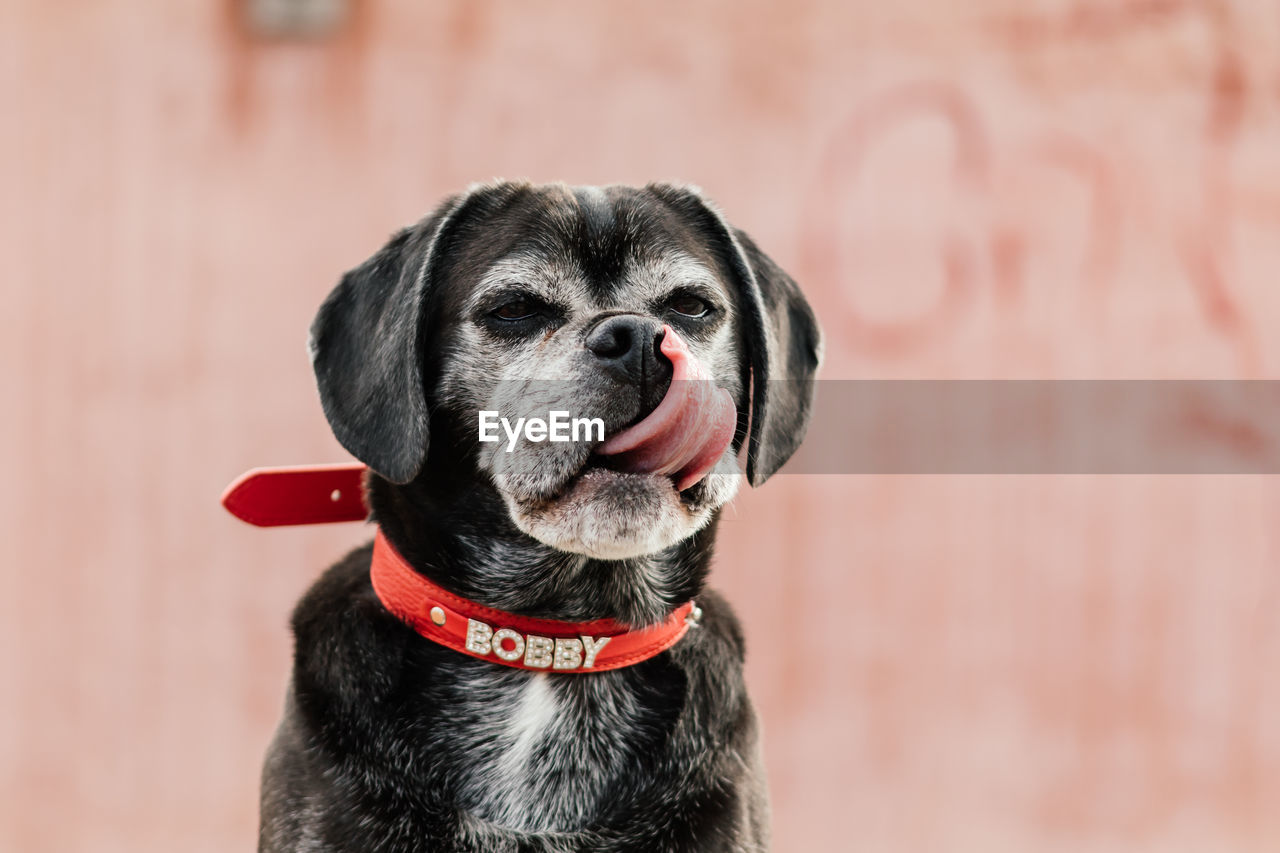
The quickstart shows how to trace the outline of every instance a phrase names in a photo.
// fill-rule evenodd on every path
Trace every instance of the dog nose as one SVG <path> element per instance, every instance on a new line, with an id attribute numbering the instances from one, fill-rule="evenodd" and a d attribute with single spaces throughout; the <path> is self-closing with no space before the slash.
<path id="1" fill-rule="evenodd" d="M 598 323 L 586 336 L 585 345 L 597 358 L 602 368 L 620 381 L 638 385 L 651 384 L 659 379 L 664 366 L 670 371 L 670 364 L 659 350 L 663 335 L 662 324 L 656 320 L 632 314 L 610 316 Z"/>

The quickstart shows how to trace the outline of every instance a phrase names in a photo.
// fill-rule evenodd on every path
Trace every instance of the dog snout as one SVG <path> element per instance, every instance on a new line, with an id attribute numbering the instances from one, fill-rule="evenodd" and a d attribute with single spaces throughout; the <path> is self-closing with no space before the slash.
<path id="1" fill-rule="evenodd" d="M 632 314 L 624 314 L 606 317 L 589 330 L 585 338 L 585 346 L 594 356 L 600 368 L 617 381 L 645 389 L 663 386 L 669 381 L 672 371 L 672 364 L 660 350 L 663 335 L 662 324 L 654 319 Z"/>

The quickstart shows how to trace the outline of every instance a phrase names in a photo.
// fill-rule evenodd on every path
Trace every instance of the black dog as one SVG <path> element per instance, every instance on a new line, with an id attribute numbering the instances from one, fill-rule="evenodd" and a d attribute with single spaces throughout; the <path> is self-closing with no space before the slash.
<path id="1" fill-rule="evenodd" d="M 790 457 L 804 434 L 821 346 L 814 315 L 793 282 L 745 234 L 730 227 L 695 190 L 674 186 L 579 188 L 504 182 L 476 187 L 448 201 L 343 278 L 320 310 L 312 329 L 312 355 L 324 409 L 338 440 L 371 469 L 366 494 L 382 536 L 415 572 L 474 604 L 526 617 L 571 622 L 610 619 L 635 629 L 658 625 L 696 597 L 687 632 L 669 649 L 628 666 L 589 673 L 581 644 L 564 640 L 570 674 L 519 669 L 479 656 L 434 643 L 388 610 L 370 584 L 371 547 L 359 549 L 327 571 L 294 611 L 295 665 L 284 717 L 264 767 L 259 851 L 754 851 L 768 848 L 768 808 L 755 719 L 742 679 L 743 641 L 737 620 L 720 597 L 704 589 L 719 509 L 738 489 L 735 458 L 746 443 L 748 480 L 759 485 Z M 730 409 L 723 444 L 709 437 L 725 425 L 710 395 L 676 414 L 703 421 L 632 441 L 639 449 L 617 451 L 597 434 L 566 442 L 539 441 L 531 432 L 490 445 L 479 440 L 478 413 L 489 410 L 510 418 L 558 410 L 596 417 L 610 439 L 642 432 L 675 394 L 673 378 L 713 378 Z"/>

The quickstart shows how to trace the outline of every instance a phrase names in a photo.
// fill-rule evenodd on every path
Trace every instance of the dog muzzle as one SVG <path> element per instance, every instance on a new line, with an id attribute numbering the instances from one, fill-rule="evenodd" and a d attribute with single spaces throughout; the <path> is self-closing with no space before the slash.
<path id="1" fill-rule="evenodd" d="M 732 441 L 736 427 L 736 407 L 729 393 L 715 384 L 705 366 L 689 352 L 686 344 L 670 326 L 664 326 L 660 351 L 672 362 L 673 374 L 667 391 L 657 407 L 639 422 L 608 438 L 596 451 L 600 456 L 613 457 L 615 466 L 624 471 L 674 476 L 677 491 L 684 491 L 702 480 L 717 464 Z"/>

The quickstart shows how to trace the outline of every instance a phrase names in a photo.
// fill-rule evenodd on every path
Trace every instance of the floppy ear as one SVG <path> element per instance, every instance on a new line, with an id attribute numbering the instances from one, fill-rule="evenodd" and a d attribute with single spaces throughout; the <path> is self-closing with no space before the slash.
<path id="1" fill-rule="evenodd" d="M 760 485 L 786 462 L 798 448 L 805 435 L 812 410 L 815 388 L 814 379 L 822 357 L 822 337 L 815 315 L 795 282 L 755 245 L 754 241 L 740 229 L 733 232 L 746 268 L 754 276 L 755 288 L 748 288 L 748 303 L 752 316 L 748 317 L 747 335 L 752 373 L 752 420 L 748 446 L 747 475 L 752 486 Z"/>
<path id="2" fill-rule="evenodd" d="M 312 324 L 309 348 L 323 408 L 337 440 L 353 455 L 383 477 L 397 483 L 408 483 L 418 474 L 427 456 L 429 424 L 423 372 L 425 339 L 423 322 L 443 243 L 479 189 L 465 195 L 451 197 L 423 221 L 394 235 L 376 255 L 345 275 L 320 308 Z"/>
<path id="3" fill-rule="evenodd" d="M 822 334 L 812 310 L 794 281 L 741 230 L 731 228 L 721 215 L 695 188 L 653 184 L 650 188 L 671 206 L 691 216 L 710 232 L 721 259 L 733 273 L 742 299 L 748 364 L 751 375 L 751 420 L 747 451 L 747 477 L 753 487 L 762 484 L 790 458 L 803 440 L 812 410 L 815 373 L 822 359 Z"/>

